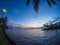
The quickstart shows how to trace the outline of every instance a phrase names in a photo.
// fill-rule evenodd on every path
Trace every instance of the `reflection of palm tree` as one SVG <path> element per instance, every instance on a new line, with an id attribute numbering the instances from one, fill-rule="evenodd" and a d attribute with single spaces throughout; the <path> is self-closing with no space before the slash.
<path id="1" fill-rule="evenodd" d="M 40 0 L 32 0 L 34 5 L 34 10 L 37 11 L 38 11 Z M 56 4 L 57 1 L 60 2 L 60 0 L 56 0 L 58 1 L 54 0 L 46 0 L 46 2 L 47 2 L 49 6 L 53 5 L 57 5 Z M 26 5 L 30 5 L 29 4 L 31 0 L 27 0 Z"/>

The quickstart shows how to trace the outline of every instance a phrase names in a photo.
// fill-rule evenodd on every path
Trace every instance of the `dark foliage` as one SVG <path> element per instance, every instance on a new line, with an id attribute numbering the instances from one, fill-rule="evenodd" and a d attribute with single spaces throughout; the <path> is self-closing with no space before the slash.
<path id="1" fill-rule="evenodd" d="M 40 0 L 32 0 L 34 5 L 34 9 L 37 13 L 38 12 Z M 57 1 L 60 2 L 60 0 L 47 0 L 45 1 L 47 2 L 49 6 L 56 5 L 56 3 Z M 30 5 L 29 4 L 31 0 L 27 0 L 26 5 Z"/>
<path id="2" fill-rule="evenodd" d="M 31 0 L 27 0 L 26 5 L 29 5 L 30 1 Z"/>
<path id="3" fill-rule="evenodd" d="M 2 16 L 0 19 L 0 28 L 4 29 L 8 28 L 7 23 L 8 20 L 7 17 L 3 18 Z"/>
<path id="4" fill-rule="evenodd" d="M 60 18 L 58 17 L 56 17 L 51 23 L 51 21 L 48 23 L 44 24 L 44 27 L 48 27 L 48 29 L 60 29 Z M 55 22 L 55 23 L 54 24 L 54 22 Z M 49 23 L 50 23 L 50 24 L 49 25 Z"/>
<path id="5" fill-rule="evenodd" d="M 54 5 L 56 5 L 56 1 L 55 0 L 51 0 L 51 3 Z"/>
<path id="6" fill-rule="evenodd" d="M 60 2 L 60 0 L 56 0 L 59 2 Z"/>
<path id="7" fill-rule="evenodd" d="M 46 0 L 49 6 L 51 6 L 51 4 L 49 0 Z"/>

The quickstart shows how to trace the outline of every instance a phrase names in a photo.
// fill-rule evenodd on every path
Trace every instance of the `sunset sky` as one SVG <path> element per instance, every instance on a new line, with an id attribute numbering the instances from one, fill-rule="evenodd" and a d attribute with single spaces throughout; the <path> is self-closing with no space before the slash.
<path id="1" fill-rule="evenodd" d="M 39 6 L 39 11 L 37 12 L 35 12 L 33 7 L 33 3 L 30 3 L 29 6 L 26 6 L 26 0 L 0 0 L 0 16 L 3 15 L 3 12 L 2 14 L 1 9 L 5 8 L 7 11 L 5 15 L 4 13 L 4 15 L 8 17 L 9 23 L 7 24 L 12 25 L 16 26 L 19 25 L 23 27 L 41 27 L 42 25 L 42 24 L 46 23 L 51 20 L 53 20 L 54 17 L 60 17 L 60 6 L 58 5 L 60 5 L 58 1 L 56 6 L 53 6 L 49 7 L 45 0 L 41 0 L 41 2 Z"/>

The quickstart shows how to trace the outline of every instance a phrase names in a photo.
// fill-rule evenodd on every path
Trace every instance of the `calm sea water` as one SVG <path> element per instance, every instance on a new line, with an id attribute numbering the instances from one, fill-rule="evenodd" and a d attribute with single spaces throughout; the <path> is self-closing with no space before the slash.
<path id="1" fill-rule="evenodd" d="M 7 35 L 16 42 L 17 45 L 60 45 L 60 29 L 58 30 L 48 30 L 36 29 L 8 29 L 10 30 L 6 30 Z"/>

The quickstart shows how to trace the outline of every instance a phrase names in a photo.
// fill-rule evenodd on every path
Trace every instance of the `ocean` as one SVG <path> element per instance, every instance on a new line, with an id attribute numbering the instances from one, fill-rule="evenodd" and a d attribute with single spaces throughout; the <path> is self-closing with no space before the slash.
<path id="1" fill-rule="evenodd" d="M 13 40 L 15 41 L 17 45 L 60 45 L 60 29 L 56 30 L 48 30 L 36 29 L 8 29 L 7 31 L 6 29 L 6 34 Z"/>

